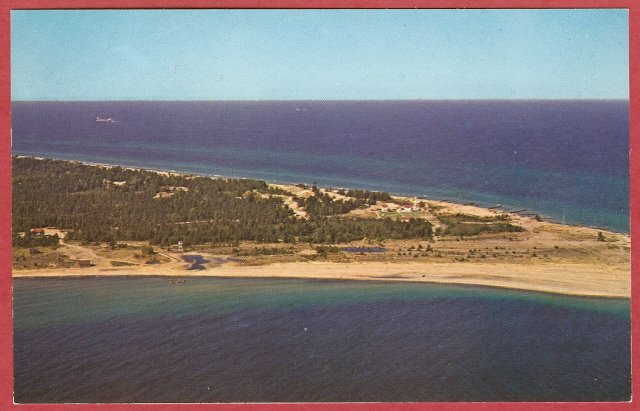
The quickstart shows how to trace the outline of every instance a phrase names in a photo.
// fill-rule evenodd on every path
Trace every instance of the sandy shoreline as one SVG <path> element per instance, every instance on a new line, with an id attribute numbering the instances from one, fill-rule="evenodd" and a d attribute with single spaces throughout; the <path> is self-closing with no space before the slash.
<path id="1" fill-rule="evenodd" d="M 91 276 L 167 276 L 194 277 L 281 278 L 416 282 L 475 285 L 577 296 L 619 298 L 630 298 L 629 271 L 616 267 L 605 267 L 588 264 L 492 264 L 470 263 L 397 263 L 371 262 L 338 263 L 326 262 L 295 262 L 293 263 L 275 263 L 257 266 L 243 266 L 225 265 L 205 270 L 185 270 L 182 264 L 170 266 L 164 265 L 156 267 L 80 268 L 41 270 L 21 270 L 12 272 L 14 278 L 39 277 Z"/>
<path id="2" fill-rule="evenodd" d="M 266 180 L 262 178 L 231 175 L 209 174 L 173 170 L 171 169 L 149 168 L 141 166 L 129 166 L 112 163 L 97 162 L 81 160 L 23 155 L 13 155 L 17 158 L 30 158 L 40 160 L 50 160 L 61 161 L 95 167 L 110 168 L 119 167 L 125 170 L 138 171 L 146 171 L 156 173 L 165 176 L 200 177 L 215 179 L 232 180 L 256 180 L 263 181 L 270 186 L 296 191 L 297 186 L 300 182 Z M 470 212 L 479 215 L 495 215 L 497 211 L 514 215 L 519 217 L 518 213 L 514 214 L 501 205 L 491 207 L 479 205 L 473 202 L 463 203 L 456 202 L 444 197 L 438 196 L 428 198 L 424 195 L 390 192 L 388 193 L 394 197 L 408 201 L 419 199 L 439 205 L 445 205 L 451 208 L 456 212 Z M 613 234 L 628 236 L 628 232 L 619 231 L 609 228 L 604 228 L 578 224 L 564 223 L 562 224 L 553 222 L 554 225 L 593 230 L 597 230 Z M 335 186 L 334 189 L 344 189 L 346 190 L 358 188 L 349 186 L 341 187 Z M 383 190 L 368 190 L 375 192 L 379 192 Z M 549 217 L 548 221 L 556 221 Z M 544 214 L 538 213 L 541 217 Z"/>
<path id="3" fill-rule="evenodd" d="M 461 239 L 441 237 L 431 243 L 424 242 L 424 247 L 430 244 L 445 256 L 421 255 L 421 261 L 411 261 L 419 255 L 407 256 L 408 246 L 418 242 L 409 240 L 385 246 L 390 249 L 380 261 L 361 260 L 349 255 L 350 261 L 280 261 L 276 259 L 239 264 L 231 262 L 211 265 L 204 270 L 186 270 L 180 253 L 163 252 L 167 262 L 159 264 L 141 264 L 135 261 L 126 266 L 113 266 L 114 260 L 132 262 L 131 257 L 61 242 L 61 250 L 75 260 L 88 259 L 95 265 L 91 267 L 42 267 L 30 269 L 13 269 L 12 275 L 16 278 L 35 277 L 96 276 L 118 275 L 149 276 L 288 278 L 372 281 L 395 281 L 458 284 L 494 287 L 577 296 L 620 298 L 630 298 L 630 236 L 626 234 L 586 227 L 566 225 L 538 220 L 512 212 L 502 211 L 473 204 L 459 204 L 448 201 L 425 199 L 433 206 L 440 208 L 451 214 L 459 213 L 489 217 L 501 214 L 508 215 L 511 222 L 525 228 L 527 232 L 507 235 L 486 235 Z M 151 171 L 155 173 L 214 178 L 239 178 L 235 177 L 214 176 L 121 166 L 126 169 Z M 268 183 L 301 196 L 309 195 L 308 190 L 293 185 Z M 425 218 L 436 227 L 441 224 L 433 213 L 423 210 L 420 218 Z M 99 167 L 115 167 L 116 165 L 70 160 L 61 160 Z M 201 254 L 208 258 L 220 256 L 219 251 L 196 250 L 194 254 Z M 418 197 L 392 195 L 403 202 L 416 202 Z M 293 210 L 303 219 L 305 213 L 291 204 Z M 606 241 L 597 241 L 598 232 L 605 232 Z M 365 217 L 362 210 L 354 210 L 354 216 Z M 298 255 L 311 250 L 297 250 Z M 63 238 L 64 234 L 60 229 L 55 230 Z M 481 254 L 483 258 L 469 261 Z"/>

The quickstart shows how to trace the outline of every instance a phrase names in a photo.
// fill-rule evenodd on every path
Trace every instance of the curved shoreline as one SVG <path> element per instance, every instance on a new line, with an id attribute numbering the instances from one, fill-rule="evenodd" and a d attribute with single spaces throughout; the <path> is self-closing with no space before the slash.
<path id="1" fill-rule="evenodd" d="M 270 185 L 277 185 L 294 186 L 301 181 L 276 180 L 259 177 L 253 177 L 196 172 L 184 171 L 147 166 L 129 165 L 124 165 L 115 163 L 96 161 L 90 161 L 56 157 L 44 157 L 37 155 L 16 154 L 12 156 L 19 158 L 30 158 L 42 160 L 50 160 L 65 161 L 89 166 L 110 168 L 115 167 L 120 167 L 124 169 L 147 171 L 167 175 L 203 177 L 215 179 L 254 180 L 263 181 Z M 364 189 L 376 192 L 387 192 L 394 197 L 415 198 L 420 198 L 425 200 L 455 204 L 464 204 L 460 201 L 454 200 L 450 197 L 439 195 L 434 195 L 403 192 L 402 193 L 389 190 L 357 187 L 357 184 L 353 186 L 340 186 L 336 185 L 332 188 L 353 189 Z M 586 224 L 566 222 L 561 225 L 595 229 L 623 235 L 630 235 L 629 231 L 620 230 L 610 227 L 598 226 L 594 226 Z M 546 215 L 543 212 L 531 211 L 551 220 L 556 220 L 559 218 Z M 507 208 L 518 208 L 522 205 L 511 205 L 503 207 L 508 214 Z M 483 208 L 490 207 L 490 205 L 478 205 L 479 208 Z M 484 201 L 468 199 L 480 203 Z M 319 186 L 326 187 L 324 184 Z"/>
<path id="2" fill-rule="evenodd" d="M 39 270 L 18 270 L 13 272 L 13 278 L 124 276 L 158 276 L 187 278 L 194 277 L 246 278 L 283 278 L 430 283 L 477 286 L 556 294 L 579 297 L 591 297 L 625 299 L 630 299 L 630 284 L 628 271 L 617 268 L 610 268 L 589 264 L 503 264 L 459 263 L 401 263 L 367 262 L 334 263 L 329 262 L 296 262 L 292 263 L 276 263 L 252 266 L 225 265 L 200 271 L 186 271 L 182 265 L 163 265 L 159 267 L 129 267 L 96 269 L 82 268 Z"/>
<path id="3" fill-rule="evenodd" d="M 606 234 L 607 241 L 597 238 L 599 229 L 541 221 L 529 216 L 523 216 L 514 212 L 500 211 L 526 230 L 518 239 L 502 236 L 469 237 L 463 241 L 443 238 L 438 240 L 435 247 L 441 249 L 449 249 L 448 261 L 406 261 L 393 256 L 406 255 L 409 244 L 395 244 L 394 249 L 385 260 L 373 261 L 279 261 L 275 258 L 239 264 L 229 263 L 209 265 L 206 270 L 186 270 L 180 254 L 168 251 L 163 255 L 171 261 L 155 265 L 144 265 L 135 261 L 125 266 L 112 266 L 113 261 L 124 258 L 102 253 L 99 257 L 95 251 L 71 244 L 63 244 L 72 260 L 91 260 L 95 265 L 91 267 L 51 267 L 43 266 L 13 270 L 13 277 L 111 276 L 116 275 L 146 276 L 282 278 L 434 283 L 492 287 L 567 295 L 580 297 L 631 298 L 631 274 L 629 258 L 630 235 L 601 230 Z M 424 199 L 451 214 L 458 213 L 489 217 L 496 215 L 496 210 L 476 205 Z M 61 160 L 97 167 L 121 167 L 125 169 L 148 171 L 168 175 L 197 176 L 209 178 L 237 178 L 194 174 L 71 160 Z M 494 261 L 465 258 L 461 258 L 475 251 L 495 257 Z M 195 252 L 216 258 L 221 251 L 205 250 Z M 301 188 L 267 182 L 270 186 L 283 187 L 294 192 Z M 435 224 L 439 223 L 432 214 L 427 213 L 420 216 Z M 416 197 L 393 196 L 405 202 L 417 201 Z M 305 252 L 316 253 L 312 248 L 295 250 L 300 255 Z"/>

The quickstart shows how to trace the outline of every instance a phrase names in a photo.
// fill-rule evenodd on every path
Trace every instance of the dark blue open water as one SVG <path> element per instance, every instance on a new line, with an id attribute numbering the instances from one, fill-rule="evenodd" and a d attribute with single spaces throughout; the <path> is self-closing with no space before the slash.
<path id="1" fill-rule="evenodd" d="M 15 331 L 15 401 L 20 402 L 166 402 L 323 401 L 621 401 L 630 399 L 630 341 L 629 306 L 626 300 L 590 299 L 484 288 L 404 283 L 353 282 L 259 279 L 188 278 L 185 283 L 171 284 L 168 278 L 113 277 L 105 278 L 14 279 Z"/>
<path id="2" fill-rule="evenodd" d="M 14 102 L 12 108 L 13 150 L 15 154 L 43 156 L 211 174 L 258 178 L 282 182 L 300 182 L 381 190 L 528 209 L 557 219 L 628 231 L 629 223 L 628 138 L 628 101 L 431 101 L 315 102 Z M 96 122 L 96 116 L 113 118 L 114 123 Z"/>

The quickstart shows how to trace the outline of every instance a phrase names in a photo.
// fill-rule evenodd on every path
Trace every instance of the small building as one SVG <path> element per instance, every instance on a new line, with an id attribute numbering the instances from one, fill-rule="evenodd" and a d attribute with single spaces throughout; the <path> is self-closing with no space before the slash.
<path id="1" fill-rule="evenodd" d="M 85 259 L 81 259 L 83 260 L 77 260 L 78 266 L 81 267 L 90 267 L 91 265 L 91 260 Z"/>
<path id="2" fill-rule="evenodd" d="M 34 228 L 30 230 L 30 233 L 38 237 L 40 237 L 44 236 L 45 232 L 44 228 Z"/>

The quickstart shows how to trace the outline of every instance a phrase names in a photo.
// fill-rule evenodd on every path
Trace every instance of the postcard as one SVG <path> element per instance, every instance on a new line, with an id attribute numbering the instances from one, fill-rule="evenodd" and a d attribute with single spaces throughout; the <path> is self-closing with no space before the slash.
<path id="1" fill-rule="evenodd" d="M 493 403 L 504 410 L 515 404 L 579 409 L 581 403 L 632 404 L 630 178 L 629 8 L 430 9 L 292 9 L 140 8 L 134 1 L 128 9 L 41 9 L 10 7 L 11 149 L 11 334 L 11 406 L 125 404 L 259 404 L 347 406 L 359 402 L 380 410 L 390 403 L 405 403 L 418 409 L 450 403 L 469 406 Z"/>

